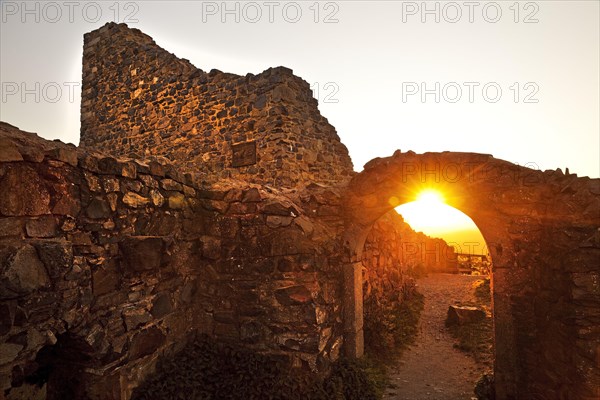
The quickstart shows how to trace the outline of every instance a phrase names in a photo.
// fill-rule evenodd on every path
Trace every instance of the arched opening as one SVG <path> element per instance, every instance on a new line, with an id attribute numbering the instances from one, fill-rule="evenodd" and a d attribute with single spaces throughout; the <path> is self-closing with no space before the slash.
<path id="1" fill-rule="evenodd" d="M 375 221 L 398 206 L 415 200 L 417 194 L 427 189 L 436 190 L 444 194 L 446 204 L 463 212 L 473 219 L 486 239 L 493 262 L 493 319 L 495 343 L 494 374 L 497 398 L 515 398 L 518 392 L 517 387 L 528 385 L 523 358 L 524 350 L 529 351 L 528 358 L 536 363 L 533 347 L 525 348 L 525 343 L 531 343 L 526 332 L 531 332 L 533 310 L 525 298 L 536 293 L 535 281 L 531 271 L 542 268 L 538 256 L 541 240 L 540 220 L 532 203 L 545 190 L 538 171 L 532 171 L 485 155 L 465 153 L 429 153 L 421 154 L 396 152 L 392 157 L 374 160 L 367 164 L 363 172 L 354 177 L 347 188 L 344 205 L 346 222 L 345 227 L 345 243 L 348 253 L 347 263 L 344 267 L 344 332 L 346 354 L 351 357 L 361 357 L 364 350 L 362 274 L 362 255 L 366 239 Z"/>
<path id="2" fill-rule="evenodd" d="M 389 396 L 401 398 L 424 398 L 431 395 L 449 399 L 471 397 L 477 381 L 485 374 L 490 374 L 493 363 L 493 340 L 492 313 L 487 248 L 481 232 L 470 218 L 460 211 L 445 204 L 443 194 L 428 189 L 415 194 L 415 201 L 408 202 L 385 214 L 370 226 L 360 257 L 362 263 L 364 343 L 365 354 L 379 362 L 386 363 L 392 386 L 388 391 Z"/>
<path id="3" fill-rule="evenodd" d="M 597 262 L 600 245 L 598 207 L 599 197 L 598 180 L 582 178 L 560 171 L 541 171 L 523 167 L 482 154 L 445 152 L 419 154 L 397 151 L 392 157 L 370 161 L 361 173 L 354 176 L 346 189 L 343 203 L 345 223 L 344 239 L 347 255 L 343 269 L 344 285 L 343 311 L 345 352 L 350 357 L 360 357 L 363 353 L 363 297 L 361 257 L 366 239 L 374 222 L 399 205 L 412 201 L 416 193 L 430 187 L 445 194 L 447 204 L 462 211 L 473 219 L 486 239 L 493 262 L 493 313 L 495 346 L 494 369 L 494 383 L 497 399 L 504 400 L 526 398 L 596 398 L 598 393 L 598 358 L 597 333 L 592 334 L 597 324 L 588 317 L 597 282 Z"/>
<path id="4" fill-rule="evenodd" d="M 487 275 L 491 274 L 491 258 L 486 241 L 478 226 L 468 215 L 457 209 L 446 204 L 443 193 L 429 189 L 425 190 L 417 194 L 416 200 L 397 206 L 395 210 L 414 231 L 420 232 L 432 238 L 440 238 L 450 246 L 454 254 L 447 253 L 437 255 L 445 258 L 443 261 L 451 262 L 456 261 L 458 272 L 464 274 Z"/>

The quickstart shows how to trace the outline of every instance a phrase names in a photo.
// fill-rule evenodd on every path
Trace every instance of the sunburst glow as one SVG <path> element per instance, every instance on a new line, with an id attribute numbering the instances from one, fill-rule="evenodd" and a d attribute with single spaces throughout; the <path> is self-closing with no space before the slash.
<path id="1" fill-rule="evenodd" d="M 441 204 L 445 203 L 443 197 L 440 192 L 433 190 L 425 190 L 418 195 L 417 200 L 417 201 L 422 203 L 432 205 Z"/>
<path id="2" fill-rule="evenodd" d="M 404 204 L 395 209 L 415 231 L 420 231 L 432 237 L 439 237 L 455 247 L 457 251 L 462 253 L 473 252 L 481 254 L 486 252 L 485 242 L 479 230 L 471 218 L 460 211 L 446 204 L 442 193 L 435 190 L 427 189 L 418 194 L 415 201 Z"/>

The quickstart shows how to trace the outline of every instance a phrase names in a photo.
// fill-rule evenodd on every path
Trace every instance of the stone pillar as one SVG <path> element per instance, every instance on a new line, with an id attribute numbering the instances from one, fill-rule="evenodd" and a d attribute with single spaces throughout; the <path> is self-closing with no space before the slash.
<path id="1" fill-rule="evenodd" d="M 358 358 L 362 357 L 364 350 L 363 317 L 363 301 L 362 278 L 362 264 L 358 262 L 347 264 L 343 267 L 344 290 L 343 304 L 344 310 L 344 339 L 346 356 L 350 358 Z"/>
<path id="2" fill-rule="evenodd" d="M 506 268 L 501 268 L 494 265 L 492 276 L 493 300 L 494 338 L 495 355 L 494 360 L 494 373 L 496 396 L 496 400 L 507 400 L 516 399 L 516 376 L 519 367 L 516 360 L 515 329 L 514 325 L 509 291 L 510 285 L 509 270 Z"/>

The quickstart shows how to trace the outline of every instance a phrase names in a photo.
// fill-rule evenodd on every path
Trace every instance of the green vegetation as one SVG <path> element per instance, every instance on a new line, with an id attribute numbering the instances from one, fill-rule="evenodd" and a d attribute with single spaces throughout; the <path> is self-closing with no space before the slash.
<path id="1" fill-rule="evenodd" d="M 425 277 L 428 275 L 427 270 L 424 264 L 423 263 L 419 263 L 417 264 L 408 266 L 407 270 L 407 274 L 411 277 L 415 279 L 417 279 Z"/>
<path id="2" fill-rule="evenodd" d="M 495 400 L 494 380 L 494 376 L 491 374 L 483 374 L 477 382 L 474 391 L 476 395 L 478 400 Z"/>
<path id="3" fill-rule="evenodd" d="M 424 303 L 424 297 L 420 293 L 414 292 L 398 306 L 394 307 L 385 307 L 378 304 L 373 304 L 374 300 L 368 300 L 365 304 L 365 352 L 373 359 L 384 364 L 388 364 L 397 359 L 405 348 L 414 342 L 417 332 L 417 327 Z"/>
<path id="4" fill-rule="evenodd" d="M 448 328 L 453 337 L 459 341 L 453 346 L 471 355 L 477 361 L 491 366 L 491 361 L 493 357 L 493 342 L 492 321 L 489 317 L 484 320 L 466 325 L 460 325 L 452 326 Z"/>
<path id="5" fill-rule="evenodd" d="M 382 397 L 384 385 L 381 370 L 369 359 L 353 361 L 341 360 L 334 364 L 330 376 L 326 379 L 322 379 L 313 374 L 292 369 L 279 357 L 255 353 L 250 351 L 216 344 L 207 337 L 203 337 L 187 346 L 184 350 L 172 357 L 166 357 L 159 364 L 156 372 L 133 393 L 133 400 L 175 399 L 196 400 L 264 400 L 376 400 Z"/>
<path id="6" fill-rule="evenodd" d="M 482 363 L 491 367 L 493 360 L 493 325 L 491 317 L 488 317 L 481 321 L 465 325 L 459 325 L 448 327 L 449 331 L 454 338 L 458 341 L 454 347 L 469 354 L 478 362 Z M 476 281 L 473 285 L 474 294 L 479 303 L 485 308 L 489 308 L 491 303 L 490 282 L 490 278 Z"/>
<path id="7" fill-rule="evenodd" d="M 335 382 L 334 387 L 343 388 L 343 396 L 339 396 L 337 391 L 338 397 L 323 397 L 339 400 L 361 399 L 378 400 L 382 398 L 385 389 L 388 383 L 388 379 L 384 367 L 370 356 L 367 355 L 358 360 L 342 360 L 336 364 L 332 376 L 325 382 Z"/>
<path id="8" fill-rule="evenodd" d="M 385 306 L 378 302 L 374 295 L 365 302 L 365 353 L 363 368 L 370 380 L 378 400 L 382 397 L 384 390 L 390 384 L 386 368 L 392 364 L 410 344 L 414 343 L 417 333 L 417 327 L 424 304 L 424 296 L 411 289 L 410 295 L 406 296 L 400 305 L 392 306 Z"/>
<path id="9" fill-rule="evenodd" d="M 491 300 L 491 290 L 490 277 L 480 280 L 476 281 L 473 285 L 474 289 L 474 293 L 476 297 L 482 304 L 489 305 Z"/>

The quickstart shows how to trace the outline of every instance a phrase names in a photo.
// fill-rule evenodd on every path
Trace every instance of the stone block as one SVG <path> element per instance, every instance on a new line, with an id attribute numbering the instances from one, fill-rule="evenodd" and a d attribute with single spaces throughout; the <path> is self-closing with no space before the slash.
<path id="1" fill-rule="evenodd" d="M 487 317 L 485 311 L 481 309 L 476 307 L 464 306 L 449 306 L 447 314 L 446 325 L 448 326 L 461 325 L 465 325 L 478 322 L 483 320 Z"/>
<path id="2" fill-rule="evenodd" d="M 168 202 L 169 208 L 178 210 L 180 209 L 184 209 L 186 206 L 186 201 L 185 197 L 182 193 L 176 192 L 174 192 L 170 197 L 169 195 Z"/>
<path id="3" fill-rule="evenodd" d="M 56 236 L 57 230 L 57 226 L 55 217 L 51 216 L 43 216 L 36 219 L 31 219 L 26 222 L 26 232 L 29 237 L 38 238 L 50 238 Z"/>
<path id="4" fill-rule="evenodd" d="M 153 301 L 152 307 L 150 311 L 153 317 L 157 318 L 161 318 L 168 314 L 172 311 L 172 304 L 170 296 L 168 292 L 162 292 L 157 295 Z"/>
<path id="5" fill-rule="evenodd" d="M 262 211 L 266 214 L 284 216 L 298 216 L 299 212 L 290 204 L 285 204 L 281 202 L 275 202 L 272 202 L 265 204 Z"/>
<path id="6" fill-rule="evenodd" d="M 119 192 L 120 190 L 120 184 L 118 179 L 111 177 L 103 177 L 102 182 L 103 187 L 105 192 L 107 193 L 114 192 Z"/>
<path id="7" fill-rule="evenodd" d="M 36 250 L 33 246 L 27 244 L 16 250 L 8 259 L 0 280 L 0 298 L 4 299 L 24 296 L 42 288 L 46 288 L 50 286 L 50 278 L 44 265 L 40 259 Z"/>
<path id="8" fill-rule="evenodd" d="M 242 201 L 245 202 L 260 202 L 262 199 L 260 192 L 257 188 L 252 188 L 250 189 L 245 191 L 243 197 Z"/>
<path id="9" fill-rule="evenodd" d="M 165 175 L 165 169 L 163 165 L 156 161 L 151 161 L 149 164 L 150 173 L 155 176 L 162 177 L 166 176 Z"/>
<path id="10" fill-rule="evenodd" d="M 130 207 L 134 208 L 138 208 L 143 207 L 149 203 L 150 201 L 149 199 L 138 194 L 133 192 L 127 192 L 123 197 L 123 203 L 124 203 Z"/>
<path id="11" fill-rule="evenodd" d="M 257 149 L 255 141 L 250 141 L 248 142 L 233 144 L 231 148 L 232 152 L 232 167 L 236 168 L 240 167 L 253 165 L 257 163 Z"/>
<path id="12" fill-rule="evenodd" d="M 15 360 L 24 346 L 19 344 L 7 343 L 2 343 L 0 346 L 0 366 L 11 362 Z"/>
<path id="13" fill-rule="evenodd" d="M 266 221 L 267 226 L 271 228 L 286 227 L 288 226 L 292 223 L 293 219 L 292 217 L 286 216 L 272 215 L 268 215 Z"/>
<path id="14" fill-rule="evenodd" d="M 7 218 L 0 218 L 0 238 L 5 237 L 10 237 L 12 236 L 17 237 L 21 237 L 23 233 L 23 221 L 18 218 L 9 217 Z"/>
<path id="15" fill-rule="evenodd" d="M 79 213 L 81 208 L 79 187 L 75 185 L 70 185 L 65 188 L 61 187 L 57 188 L 57 193 L 55 194 L 54 205 L 51 212 L 55 215 L 60 215 L 77 216 Z"/>
<path id="16" fill-rule="evenodd" d="M 135 335 L 132 340 L 129 352 L 129 359 L 132 361 L 151 354 L 158 350 L 161 346 L 165 344 L 166 338 L 162 331 L 158 328 L 153 326 L 142 331 Z"/>
<path id="17" fill-rule="evenodd" d="M 305 304 L 309 303 L 313 301 L 312 295 L 309 289 L 304 286 L 300 285 L 293 286 L 282 288 L 275 291 L 275 296 L 277 300 L 280 304 L 288 306 L 291 305 L 298 305 Z"/>
<path id="18" fill-rule="evenodd" d="M 165 200 L 164 196 L 157 190 L 151 190 L 150 193 L 150 197 L 152 201 L 152 204 L 157 207 L 161 207 L 164 204 Z"/>
<path id="19" fill-rule="evenodd" d="M 86 214 L 89 218 L 96 219 L 103 219 L 111 217 L 111 210 L 109 205 L 106 200 L 97 197 L 92 200 L 86 209 Z"/>
<path id="20" fill-rule="evenodd" d="M 238 202 L 242 200 L 243 198 L 243 193 L 242 189 L 238 188 L 233 188 L 228 191 L 223 200 L 230 203 L 234 202 Z"/>
<path id="21" fill-rule="evenodd" d="M 0 214 L 8 216 L 36 216 L 50 213 L 49 205 L 50 203 L 50 195 L 44 183 L 36 171 L 28 166 L 21 168 L 10 168 L 0 182 Z"/>
<path id="22" fill-rule="evenodd" d="M 202 248 L 202 253 L 203 257 L 214 260 L 219 259 L 221 255 L 221 240 L 217 238 L 209 236 L 204 236 L 201 238 Z"/>
<path id="23" fill-rule="evenodd" d="M 109 293 L 117 289 L 120 283 L 119 274 L 114 268 L 106 267 L 98 267 L 93 270 L 92 275 L 92 288 L 94 296 L 100 296 L 104 294 Z"/>
<path id="24" fill-rule="evenodd" d="M 77 148 L 73 147 L 58 147 L 48 151 L 46 154 L 49 158 L 61 161 L 75 167 L 78 165 L 78 161 Z"/>
<path id="25" fill-rule="evenodd" d="M 184 185 L 183 188 L 184 195 L 187 197 L 195 197 L 196 195 L 196 191 L 193 187 L 186 185 Z"/>
<path id="26" fill-rule="evenodd" d="M 16 145 L 10 140 L 4 138 L 0 138 L 0 162 L 14 162 L 23 161 L 23 158 L 18 149 Z"/>
<path id="27" fill-rule="evenodd" d="M 132 309 L 123 311 L 123 317 L 127 331 L 131 331 L 149 322 L 153 319 L 149 312 L 144 309 Z"/>
<path id="28" fill-rule="evenodd" d="M 162 237 L 132 237 L 126 238 L 119 243 L 119 247 L 122 258 L 122 265 L 125 270 L 129 272 L 157 271 L 161 266 L 165 245 Z"/>
<path id="29" fill-rule="evenodd" d="M 118 161 L 112 157 L 105 157 L 98 160 L 97 163 L 98 172 L 102 174 L 115 175 L 121 175 L 121 168 Z"/>
<path id="30" fill-rule="evenodd" d="M 135 163 L 131 162 L 124 162 L 119 164 L 120 166 L 120 175 L 127 178 L 135 179 L 137 176 L 137 168 Z"/>
<path id="31" fill-rule="evenodd" d="M 33 242 L 40 259 L 44 264 L 51 278 L 54 279 L 64 276 L 71 268 L 73 264 L 73 249 L 71 243 L 64 241 L 54 240 L 50 241 L 44 240 Z"/>
<path id="32" fill-rule="evenodd" d="M 163 179 L 161 182 L 161 186 L 164 190 L 171 191 L 182 191 L 183 189 L 183 185 L 171 179 L 166 178 L 168 179 Z"/>

